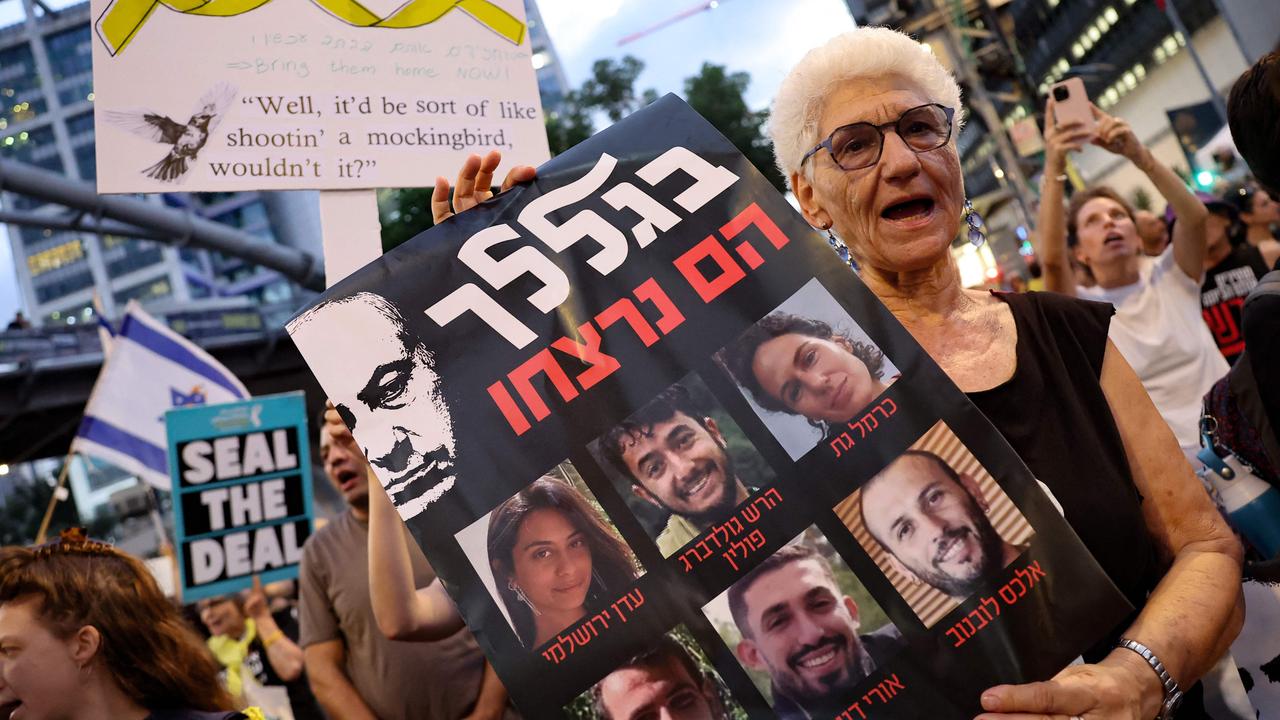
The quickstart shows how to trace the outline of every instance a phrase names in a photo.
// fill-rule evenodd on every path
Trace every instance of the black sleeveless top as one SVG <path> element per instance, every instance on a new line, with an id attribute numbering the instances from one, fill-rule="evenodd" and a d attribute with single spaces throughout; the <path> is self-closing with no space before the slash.
<path id="1" fill-rule="evenodd" d="M 1165 572 L 1141 511 L 1142 497 L 1134 484 L 1121 438 L 1099 380 L 1113 305 L 1076 299 L 1052 293 L 992 293 L 1010 306 L 1017 331 L 1015 375 L 994 389 L 967 394 L 1023 459 L 1035 477 L 1047 485 L 1064 510 L 1065 518 L 1107 574 L 1135 608 L 1140 610 Z M 1123 630 L 1132 623 L 1130 616 L 1085 655 L 1086 661 L 1098 662 L 1113 648 Z M 1203 717 L 1201 689 L 1197 682 L 1176 716 L 1181 719 Z"/>
<path id="2" fill-rule="evenodd" d="M 1229 363 L 1234 363 L 1244 349 L 1245 345 L 1241 321 L 1241 310 L 1246 297 L 1269 270 L 1259 249 L 1253 245 L 1243 244 L 1235 246 L 1224 259 L 1206 272 L 1201 291 L 1203 316 L 1220 350 Z"/>

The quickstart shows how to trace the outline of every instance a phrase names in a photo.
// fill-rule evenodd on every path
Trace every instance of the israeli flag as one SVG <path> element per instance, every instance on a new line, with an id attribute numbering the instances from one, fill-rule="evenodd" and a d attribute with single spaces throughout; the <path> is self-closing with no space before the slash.
<path id="1" fill-rule="evenodd" d="M 158 489 L 167 490 L 171 487 L 166 447 L 165 412 L 172 408 L 243 400 L 250 396 L 245 386 L 213 357 L 142 310 L 136 301 L 131 301 L 104 357 L 103 366 L 88 402 L 77 435 L 71 444 L 72 451 L 97 457 L 135 474 Z"/>

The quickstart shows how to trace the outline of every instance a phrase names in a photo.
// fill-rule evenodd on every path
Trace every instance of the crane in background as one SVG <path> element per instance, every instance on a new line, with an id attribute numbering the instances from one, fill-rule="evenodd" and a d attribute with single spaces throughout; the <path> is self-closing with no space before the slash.
<path id="1" fill-rule="evenodd" d="M 618 41 L 618 46 L 622 46 L 647 36 L 664 28 L 700 13 L 716 9 L 725 0 L 705 0 L 696 5 L 656 24 L 634 33 L 625 36 Z"/>

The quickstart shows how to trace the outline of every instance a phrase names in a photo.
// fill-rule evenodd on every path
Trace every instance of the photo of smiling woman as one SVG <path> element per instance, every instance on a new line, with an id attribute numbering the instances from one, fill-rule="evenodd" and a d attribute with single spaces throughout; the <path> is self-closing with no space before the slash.
<path id="1" fill-rule="evenodd" d="M 900 376 L 896 367 L 833 298 L 815 279 L 716 354 L 717 363 L 731 375 L 763 420 L 794 460 L 825 438 L 843 432 L 844 424 L 862 412 Z"/>
<path id="2" fill-rule="evenodd" d="M 458 535 L 460 543 L 501 607 L 524 647 L 535 648 L 555 638 L 556 634 L 587 616 L 589 608 L 608 604 L 629 587 L 640 570 L 630 550 L 607 521 L 570 463 L 563 463 L 550 473 L 539 478 Z M 481 527 L 483 531 L 483 558 L 477 556 Z"/>

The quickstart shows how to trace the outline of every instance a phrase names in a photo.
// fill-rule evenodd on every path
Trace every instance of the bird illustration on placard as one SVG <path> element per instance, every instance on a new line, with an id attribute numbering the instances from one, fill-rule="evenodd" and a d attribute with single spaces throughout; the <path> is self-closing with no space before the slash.
<path id="1" fill-rule="evenodd" d="M 181 123 L 160 113 L 148 110 L 104 111 L 104 115 L 109 122 L 140 137 L 171 146 L 169 152 L 157 162 L 142 171 L 146 176 L 166 182 L 178 182 L 187 172 L 212 133 L 225 116 L 238 92 L 236 88 L 225 82 L 216 85 L 201 97 L 187 122 Z"/>

